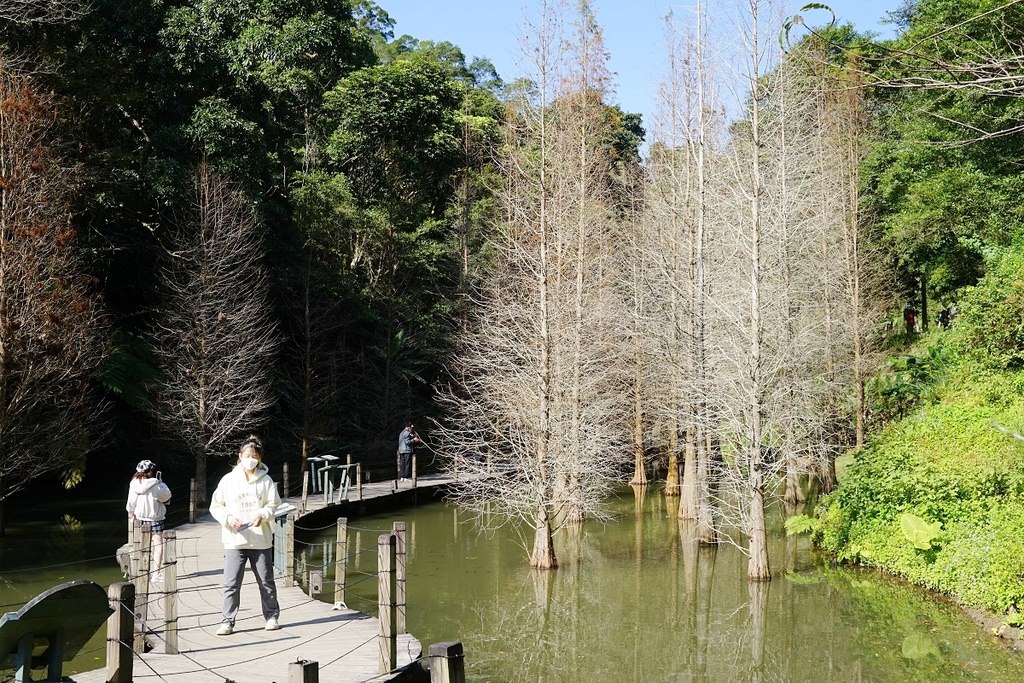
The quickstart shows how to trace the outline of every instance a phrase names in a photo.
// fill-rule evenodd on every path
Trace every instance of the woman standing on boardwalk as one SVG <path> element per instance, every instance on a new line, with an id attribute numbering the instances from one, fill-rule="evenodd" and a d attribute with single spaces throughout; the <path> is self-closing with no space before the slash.
<path id="1" fill-rule="evenodd" d="M 268 469 L 262 462 L 263 446 L 258 438 L 250 437 L 241 445 L 236 466 L 221 479 L 212 497 L 210 513 L 220 523 L 225 551 L 223 617 L 216 635 L 231 635 L 239 608 L 241 586 L 246 563 L 251 566 L 258 584 L 266 631 L 278 630 L 279 607 L 274 577 L 273 558 L 273 533 L 270 521 L 280 501 L 276 485 L 269 476 Z"/>
<path id="2" fill-rule="evenodd" d="M 162 566 L 164 521 L 166 513 L 166 503 L 171 499 L 171 491 L 158 475 L 157 466 L 153 461 L 147 459 L 139 462 L 136 468 L 136 472 L 129 484 L 129 492 L 126 504 L 126 510 L 130 520 L 137 520 L 144 526 L 148 526 L 151 532 L 152 556 L 153 569 L 150 575 L 150 581 L 159 582 L 163 580 Z"/>

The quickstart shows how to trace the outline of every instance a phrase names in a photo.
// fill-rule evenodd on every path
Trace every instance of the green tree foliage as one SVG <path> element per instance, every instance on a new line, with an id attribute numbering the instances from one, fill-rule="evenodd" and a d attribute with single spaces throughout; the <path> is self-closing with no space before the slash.
<path id="1" fill-rule="evenodd" d="M 182 136 L 206 151 L 221 168 L 236 178 L 268 179 L 266 174 L 276 174 L 281 166 L 294 168 L 303 147 L 294 143 L 324 91 L 332 87 L 346 72 L 375 62 L 370 36 L 356 24 L 353 3 L 316 0 L 251 0 L 229 4 L 208 0 L 195 0 L 169 10 L 160 37 L 175 68 L 185 81 L 180 98 L 186 114 Z"/>
<path id="2" fill-rule="evenodd" d="M 904 17 L 908 29 L 874 58 L 876 82 L 900 87 L 878 89 L 875 103 L 880 141 L 866 165 L 864 179 L 891 257 L 901 270 L 908 290 L 923 278 L 932 297 L 947 298 L 960 287 L 974 284 L 983 272 L 986 249 L 1010 244 L 1021 232 L 1024 214 L 1018 199 L 1024 186 L 1017 166 L 1023 151 L 1021 135 L 1003 135 L 1024 120 L 1024 99 L 1014 95 L 996 96 L 985 87 L 971 87 L 972 70 L 979 61 L 1004 59 L 1014 55 L 1022 37 L 1024 10 L 1019 5 L 996 12 L 988 12 L 1004 4 L 995 0 L 921 0 L 913 4 Z"/>
<path id="3" fill-rule="evenodd" d="M 968 288 L 962 293 L 953 331 L 955 342 L 961 352 L 991 367 L 1017 369 L 1024 369 L 1024 252 L 1018 247 L 994 258 L 987 274 L 976 286 Z"/>

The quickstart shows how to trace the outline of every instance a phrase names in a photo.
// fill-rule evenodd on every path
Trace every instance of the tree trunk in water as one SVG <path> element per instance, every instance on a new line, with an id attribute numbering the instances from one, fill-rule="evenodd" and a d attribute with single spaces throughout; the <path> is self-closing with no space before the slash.
<path id="1" fill-rule="evenodd" d="M 684 469 L 678 518 L 682 519 L 693 520 L 697 519 L 699 500 L 698 489 L 697 446 L 697 436 L 695 427 L 689 427 L 686 434 Z"/>
<path id="2" fill-rule="evenodd" d="M 635 369 L 634 384 L 634 427 L 633 432 L 634 440 L 634 474 L 629 483 L 633 485 L 646 485 L 648 481 L 646 473 L 644 458 L 643 421 L 642 392 L 643 385 L 640 367 L 638 362 Z"/>
<path id="3" fill-rule="evenodd" d="M 801 484 L 799 471 L 794 461 L 793 455 L 789 457 L 790 462 L 787 464 L 786 485 L 784 496 L 785 501 L 792 504 L 801 503 L 806 501 L 806 494 Z"/>
<path id="4" fill-rule="evenodd" d="M 698 491 L 699 495 L 698 505 L 697 532 L 700 542 L 707 545 L 717 544 L 719 539 L 715 527 L 711 496 L 711 480 L 712 464 L 718 457 L 715 440 L 712 432 L 708 429 L 704 435 L 703 443 L 698 443 L 697 466 Z"/>
<path id="5" fill-rule="evenodd" d="M 752 581 L 767 581 L 771 579 L 767 546 L 767 540 L 763 493 L 763 474 L 760 470 L 760 466 L 755 464 L 755 468 L 751 476 L 750 524 L 749 535 L 749 547 L 748 578 Z"/>
<path id="6" fill-rule="evenodd" d="M 663 492 L 665 496 L 678 496 L 680 492 L 679 487 L 678 436 L 678 426 L 674 419 L 670 423 L 668 469 L 666 476 L 666 484 Z"/>
<path id="7" fill-rule="evenodd" d="M 530 559 L 530 567 L 538 569 L 556 569 L 558 565 L 554 549 L 550 518 L 547 510 L 542 508 L 537 514 L 535 520 L 535 534 L 533 548 Z"/>

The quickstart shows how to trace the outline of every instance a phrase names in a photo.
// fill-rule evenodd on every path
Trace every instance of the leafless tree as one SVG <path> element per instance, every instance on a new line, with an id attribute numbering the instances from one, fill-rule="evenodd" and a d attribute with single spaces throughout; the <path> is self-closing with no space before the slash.
<path id="1" fill-rule="evenodd" d="M 261 428 L 274 401 L 269 371 L 278 343 L 276 328 L 270 316 L 267 276 L 261 264 L 263 250 L 258 222 L 242 193 L 203 162 L 197 171 L 195 200 L 190 217 L 181 225 L 160 280 L 165 294 L 163 316 L 157 332 L 157 348 L 164 378 L 158 413 L 195 459 L 199 500 L 205 502 L 208 457 L 231 454 L 230 439 Z"/>
<path id="2" fill-rule="evenodd" d="M 87 3 L 76 0 L 0 0 L 0 21 L 18 24 L 59 24 L 71 22 L 85 15 L 89 8 Z"/>
<path id="3" fill-rule="evenodd" d="M 0 502 L 35 478 L 47 472 L 65 471 L 67 483 L 73 483 L 84 465 L 84 456 L 91 446 L 90 436 L 105 412 L 90 390 L 90 379 L 102 357 L 103 319 L 93 285 L 78 258 L 69 205 L 76 178 L 54 151 L 50 135 L 55 116 L 52 104 L 27 77 L 0 57 Z"/>
<path id="4" fill-rule="evenodd" d="M 516 101 L 510 112 L 505 151 L 499 161 L 506 184 L 502 199 L 505 218 L 494 241 L 494 264 L 481 283 L 475 315 L 453 371 L 453 386 L 442 398 L 450 408 L 450 420 L 438 429 L 440 449 L 451 472 L 461 478 L 454 494 L 461 504 L 480 513 L 487 508 L 499 511 L 498 520 L 522 520 L 534 534 L 529 552 L 531 567 L 546 569 L 557 567 L 552 533 L 562 524 L 601 515 L 604 501 L 625 449 L 625 400 L 616 369 L 616 345 L 609 311 L 621 309 L 608 301 L 614 296 L 607 188 L 608 167 L 598 117 L 603 110 L 605 54 L 588 3 L 581 3 L 571 16 L 563 5 L 544 3 L 534 32 L 535 90 Z M 567 15 L 575 20 L 574 33 L 565 29 Z"/>

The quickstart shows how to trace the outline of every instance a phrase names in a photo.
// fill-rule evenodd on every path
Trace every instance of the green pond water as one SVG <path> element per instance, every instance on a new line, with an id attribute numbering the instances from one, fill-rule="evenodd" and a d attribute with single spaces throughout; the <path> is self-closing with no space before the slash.
<path id="1" fill-rule="evenodd" d="M 734 546 L 700 549 L 656 488 L 639 499 L 628 489 L 611 502 L 612 522 L 589 522 L 573 533 L 561 533 L 555 543 L 561 567 L 549 573 L 528 570 L 521 540 L 510 527 L 489 535 L 452 506 L 435 503 L 391 515 L 354 519 L 349 526 L 349 607 L 375 613 L 377 537 L 396 521 L 406 521 L 409 559 L 408 629 L 424 644 L 459 639 L 465 646 L 469 682 L 766 681 L 1022 681 L 1024 663 L 945 600 L 876 573 L 833 567 L 803 539 L 783 536 L 781 508 L 771 510 L 773 582 L 751 585 L 746 579 L 746 558 Z M 90 579 L 105 586 L 121 579 L 112 554 L 125 538 L 121 500 L 35 504 L 13 513 L 7 537 L 0 540 L 0 612 L 15 610 L 35 595 L 65 580 Z M 324 601 L 333 601 L 333 525 L 319 533 L 306 531 L 298 545 L 300 567 L 318 569 L 327 564 Z M 101 631 L 65 670 L 66 674 L 103 667 L 105 634 Z"/>
<path id="2" fill-rule="evenodd" d="M 529 571 L 521 540 L 510 527 L 489 535 L 451 505 L 433 504 L 391 515 L 351 521 L 348 606 L 375 613 L 377 536 L 397 521 L 407 522 L 408 566 L 408 629 L 424 644 L 458 639 L 464 643 L 468 680 L 478 682 L 757 681 L 1024 681 L 1024 661 L 978 627 L 953 605 L 924 591 L 873 572 L 834 567 L 803 538 L 784 537 L 781 507 L 770 511 L 772 582 L 752 585 L 746 580 L 746 558 L 736 547 L 699 548 L 658 489 L 639 499 L 628 489 L 612 501 L 613 522 L 586 524 L 575 533 L 561 533 L 555 544 L 561 568 L 550 572 Z M 307 564 L 321 569 L 324 543 L 332 562 L 333 530 L 326 530 L 304 550 Z"/>

